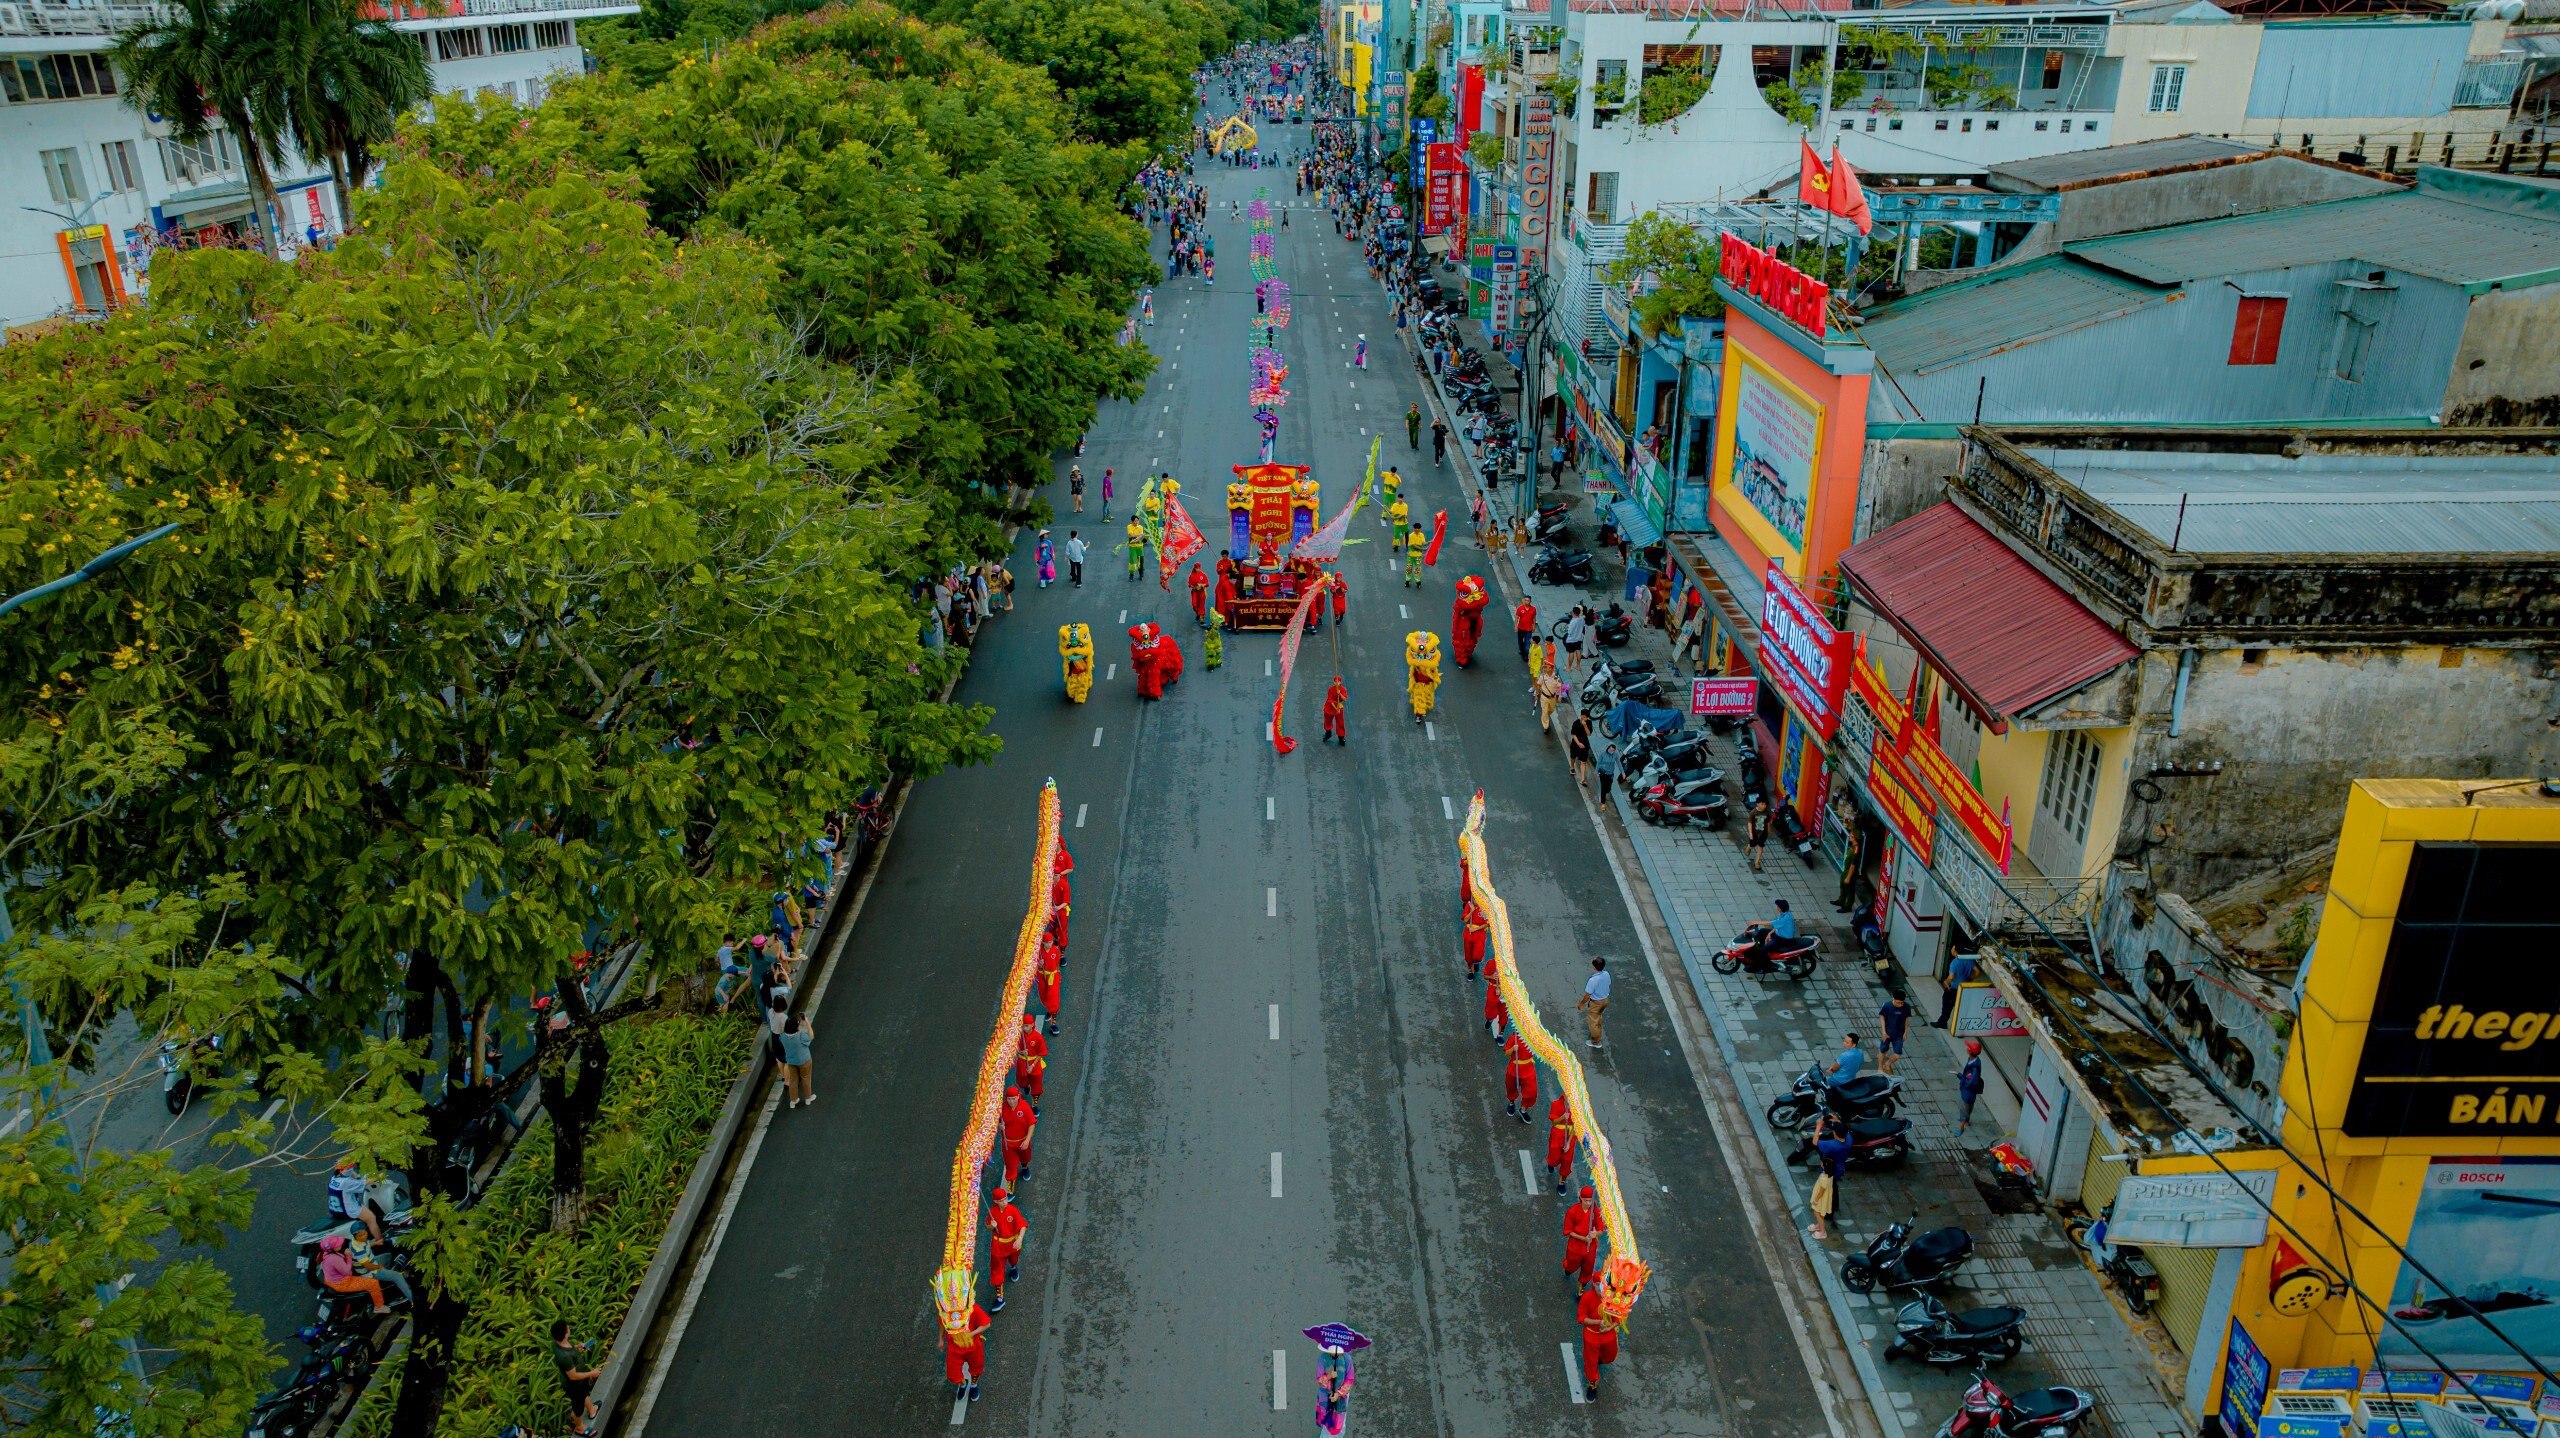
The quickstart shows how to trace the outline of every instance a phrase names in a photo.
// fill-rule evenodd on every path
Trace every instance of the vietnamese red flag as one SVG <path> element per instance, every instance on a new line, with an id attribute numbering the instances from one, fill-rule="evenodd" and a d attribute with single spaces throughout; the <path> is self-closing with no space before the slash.
<path id="1" fill-rule="evenodd" d="M 1331 584 L 1340 581 L 1326 575 L 1303 596 L 1284 634 L 1279 651 L 1279 687 L 1273 706 L 1270 726 L 1272 742 L 1278 754 L 1285 755 L 1297 748 L 1297 741 L 1285 735 L 1282 726 L 1286 693 L 1296 658 L 1309 618 Z"/>
<path id="2" fill-rule="evenodd" d="M 1169 592 L 1170 575 L 1186 563 L 1205 546 L 1205 538 L 1184 509 L 1178 498 L 1170 498 L 1166 504 L 1165 529 L 1159 566 L 1160 587 Z"/>
<path id="3" fill-rule="evenodd" d="M 1853 168 L 1845 160 L 1835 142 L 1829 179 L 1832 211 L 1852 221 L 1862 237 L 1871 232 L 1873 225 L 1871 211 Z"/>
<path id="4" fill-rule="evenodd" d="M 1435 511 L 1432 534 L 1425 551 L 1424 561 L 1427 566 L 1436 566 L 1436 561 L 1445 537 L 1447 529 L 1448 515 L 1446 510 Z"/>
<path id="5" fill-rule="evenodd" d="M 1832 191 L 1831 173 L 1807 141 L 1800 138 L 1800 167 L 1798 201 L 1816 209 L 1836 212 Z"/>

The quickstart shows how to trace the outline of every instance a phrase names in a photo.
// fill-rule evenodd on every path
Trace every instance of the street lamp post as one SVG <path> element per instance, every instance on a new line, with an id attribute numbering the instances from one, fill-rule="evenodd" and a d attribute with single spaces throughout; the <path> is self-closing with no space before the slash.
<path id="1" fill-rule="evenodd" d="M 172 522 L 106 549 L 72 572 L 0 601 L 0 615 L 4 615 L 26 604 L 76 586 L 113 570 L 139 549 L 176 531 L 180 526 Z M 12 978 L 8 981 L 19 1006 L 19 1016 L 27 1046 L 29 1067 L 38 1069 L 53 1061 L 41 1018 L 31 997 L 22 992 Z M 6 902 L 6 875 L 0 875 L 0 955 L 5 955 L 14 943 L 15 933 Z"/>

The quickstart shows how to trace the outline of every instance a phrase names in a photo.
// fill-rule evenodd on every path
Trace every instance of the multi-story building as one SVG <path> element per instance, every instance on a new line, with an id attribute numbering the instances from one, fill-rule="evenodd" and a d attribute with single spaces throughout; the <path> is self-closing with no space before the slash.
<path id="1" fill-rule="evenodd" d="M 170 139 L 166 124 L 130 105 L 105 55 L 117 33 L 152 16 L 148 4 L 17 0 L 0 6 L 0 325 L 21 325 L 58 316 L 95 316 L 141 295 L 154 248 L 235 242 L 249 229 L 252 207 L 236 139 L 219 127 L 202 146 Z M 422 46 L 438 96 L 505 95 L 520 103 L 538 103 L 555 77 L 583 69 L 577 21 L 637 12 L 633 0 L 445 0 L 396 6 L 389 19 Z M 289 154 L 273 172 L 281 206 L 278 233 L 300 243 L 322 241 L 345 228 L 325 162 Z"/>

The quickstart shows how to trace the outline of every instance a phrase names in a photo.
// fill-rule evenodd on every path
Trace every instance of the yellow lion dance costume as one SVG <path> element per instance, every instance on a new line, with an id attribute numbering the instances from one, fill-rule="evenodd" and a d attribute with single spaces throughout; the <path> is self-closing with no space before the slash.
<path id="1" fill-rule="evenodd" d="M 1441 645 L 1437 635 L 1428 631 L 1416 631 L 1408 634 L 1406 649 L 1408 672 L 1408 695 L 1417 724 L 1424 722 L 1432 711 L 1441 677 Z"/>
<path id="2" fill-rule="evenodd" d="M 1095 655 L 1093 640 L 1088 625 L 1081 623 L 1061 625 L 1059 632 L 1059 651 L 1062 657 L 1063 676 L 1066 693 L 1070 701 L 1081 704 L 1087 700 L 1093 683 L 1092 667 Z"/>

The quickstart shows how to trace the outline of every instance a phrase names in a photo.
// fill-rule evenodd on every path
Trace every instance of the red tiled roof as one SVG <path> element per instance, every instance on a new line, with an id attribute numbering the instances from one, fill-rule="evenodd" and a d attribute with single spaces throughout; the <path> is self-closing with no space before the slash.
<path id="1" fill-rule="evenodd" d="M 2139 656 L 2139 649 L 1997 537 L 1951 503 L 1941 503 L 1848 549 L 1839 562 L 1859 590 L 1981 714 L 2003 722 L 2082 686 Z"/>

